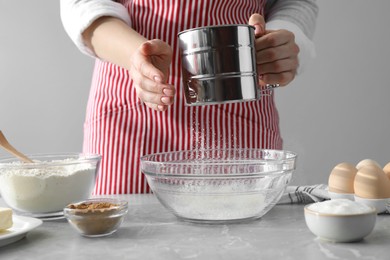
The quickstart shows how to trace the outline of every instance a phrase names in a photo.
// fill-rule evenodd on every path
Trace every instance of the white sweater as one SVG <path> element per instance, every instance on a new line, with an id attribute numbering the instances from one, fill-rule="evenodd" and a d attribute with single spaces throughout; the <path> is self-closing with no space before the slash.
<path id="1" fill-rule="evenodd" d="M 315 21 L 318 10 L 315 0 L 268 0 L 266 7 L 266 26 L 267 30 L 285 29 L 294 33 L 296 42 L 300 49 L 299 58 L 300 65 L 298 72 L 302 71 L 309 60 L 315 57 L 315 48 L 311 39 L 314 33 Z M 60 0 L 61 14 L 61 19 L 66 32 L 78 48 L 85 54 L 95 57 L 95 54 L 87 47 L 83 41 L 82 36 L 83 31 L 87 28 L 97 19 L 103 16 L 111 16 L 121 19 L 131 26 L 130 18 L 127 9 L 121 4 L 111 0 Z"/>

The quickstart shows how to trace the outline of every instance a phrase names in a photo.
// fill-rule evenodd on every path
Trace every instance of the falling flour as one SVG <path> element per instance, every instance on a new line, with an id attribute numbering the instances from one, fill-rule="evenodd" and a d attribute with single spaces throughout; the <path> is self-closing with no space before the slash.
<path id="1" fill-rule="evenodd" d="M 92 190 L 95 178 L 95 166 L 89 163 L 79 164 L 71 164 L 73 159 L 65 159 L 66 164 L 59 166 L 48 166 L 44 168 L 39 168 L 31 169 L 24 167 L 23 169 L 12 167 L 4 168 L 0 168 L 0 189 L 2 196 L 6 203 L 15 209 L 20 211 L 34 213 L 46 213 L 62 211 L 65 206 L 70 203 L 79 200 L 85 199 L 89 197 Z"/>

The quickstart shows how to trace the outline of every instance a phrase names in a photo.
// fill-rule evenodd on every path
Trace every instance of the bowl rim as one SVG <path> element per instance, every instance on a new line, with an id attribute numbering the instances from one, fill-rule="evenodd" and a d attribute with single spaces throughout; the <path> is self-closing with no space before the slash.
<path id="1" fill-rule="evenodd" d="M 14 163 L 16 162 L 20 162 L 19 158 L 13 157 L 0 157 L 0 168 L 29 168 L 51 166 L 59 166 L 72 165 L 82 163 L 86 163 L 92 160 L 100 161 L 102 157 L 100 154 L 89 153 L 69 152 L 64 153 L 40 153 L 26 154 L 29 158 L 34 159 L 38 158 L 42 159 L 43 158 L 51 159 L 58 158 L 54 161 L 35 161 L 32 163 Z M 64 160 L 69 158 L 73 160 L 66 161 Z M 74 157 L 77 156 L 77 158 Z"/>
<path id="2" fill-rule="evenodd" d="M 113 210 L 113 213 L 123 215 L 127 213 L 128 207 L 128 202 L 124 200 L 112 198 L 89 198 L 91 199 L 87 199 L 70 203 L 66 206 L 65 206 L 63 210 L 65 216 L 69 215 L 73 215 L 72 216 L 76 213 L 85 213 L 89 211 L 89 212 L 100 211 L 100 209 L 73 209 L 69 208 L 70 205 L 93 202 L 108 202 L 119 205 L 112 207 L 109 208 L 109 210 Z M 82 215 L 77 215 L 80 216 Z"/>
<path id="3" fill-rule="evenodd" d="M 354 196 L 356 194 L 352 193 L 341 193 L 328 190 L 329 195 L 330 194 L 341 195 L 350 195 Z"/>
<path id="4" fill-rule="evenodd" d="M 354 198 L 358 198 L 356 199 L 364 201 L 363 200 L 374 202 L 378 202 L 387 201 L 390 203 L 390 198 L 367 198 L 361 197 L 355 194 L 354 193 Z"/>
<path id="5" fill-rule="evenodd" d="M 316 203 L 316 202 L 312 203 L 311 203 L 304 206 L 304 211 L 305 215 L 308 214 L 324 217 L 356 217 L 358 216 L 377 215 L 377 211 L 374 207 L 367 205 L 366 206 L 370 208 L 370 211 L 359 213 L 348 213 L 344 214 L 330 213 L 324 213 L 309 209 L 310 206 Z"/>
<path id="6" fill-rule="evenodd" d="M 247 164 L 250 162 L 260 165 L 267 163 L 268 164 L 271 162 L 277 163 L 279 164 L 283 162 L 292 161 L 297 158 L 297 153 L 287 150 L 268 149 L 246 148 L 232 148 L 220 149 L 215 148 L 211 149 L 206 149 L 198 150 L 199 152 L 225 151 L 249 151 L 276 152 L 280 152 L 290 156 L 288 158 L 280 159 L 272 159 L 250 160 L 239 160 L 234 162 L 230 161 L 226 161 L 231 165 L 240 165 Z M 183 153 L 196 152 L 197 150 L 181 150 L 177 151 L 161 152 L 156 153 L 148 154 L 141 156 L 140 160 L 145 163 L 158 165 L 162 164 L 169 165 L 189 165 L 194 166 L 194 161 L 188 162 L 182 162 L 178 161 L 172 162 L 164 162 L 147 160 L 148 158 L 157 156 L 162 155 L 166 155 Z M 225 161 L 219 161 L 214 163 L 212 162 L 207 162 L 208 165 L 218 165 Z M 205 161 L 199 161 L 203 166 Z"/>
<path id="7" fill-rule="evenodd" d="M 283 175 L 292 172 L 296 166 L 297 153 L 287 150 L 286 150 L 251 148 L 226 148 L 222 149 L 212 148 L 213 149 L 190 150 L 184 150 L 165 152 L 154 153 L 141 156 L 140 160 L 142 173 L 146 175 L 156 176 L 188 178 L 194 178 L 198 177 L 205 178 L 219 178 L 222 176 L 232 178 L 232 177 L 247 178 L 262 176 L 268 176 L 271 174 L 274 176 Z M 228 165 L 230 166 L 255 165 L 259 166 L 264 165 L 279 165 L 294 163 L 290 168 L 275 169 L 277 170 L 258 173 L 221 174 L 199 174 L 195 173 L 188 174 L 166 173 L 160 173 L 145 171 L 145 166 L 147 165 L 152 167 L 165 166 L 181 166 L 179 167 L 188 166 L 192 167 L 203 166 L 219 166 Z M 167 156 L 175 154 L 181 154 L 198 152 L 207 153 L 215 152 L 238 152 L 253 151 L 275 153 L 281 153 L 287 156 L 281 159 L 260 159 L 256 160 L 250 159 L 245 159 L 233 161 L 229 160 L 210 161 L 204 160 L 178 161 L 167 161 L 163 162 L 149 159 L 160 156 Z"/>

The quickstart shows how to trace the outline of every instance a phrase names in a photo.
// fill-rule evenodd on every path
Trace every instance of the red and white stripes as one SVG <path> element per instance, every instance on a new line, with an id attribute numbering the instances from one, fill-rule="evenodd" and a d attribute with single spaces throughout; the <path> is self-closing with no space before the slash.
<path id="1" fill-rule="evenodd" d="M 150 192 L 144 176 L 140 171 L 140 159 L 142 155 L 159 152 L 206 148 L 225 148 L 252 147 L 281 149 L 282 143 L 278 127 L 278 116 L 272 96 L 263 96 L 260 101 L 241 103 L 195 107 L 186 107 L 180 74 L 180 65 L 177 34 L 182 30 L 207 25 L 246 23 L 253 12 L 262 13 L 264 1 L 260 0 L 161 0 L 127 1 L 122 2 L 128 8 L 133 28 L 149 39 L 159 38 L 169 43 L 174 50 L 169 82 L 175 85 L 177 90 L 175 102 L 166 112 L 158 112 L 148 108 L 140 102 L 133 87 L 128 71 L 113 64 L 97 60 L 95 66 L 84 129 L 85 138 L 84 145 L 84 152 L 97 153 L 102 154 L 101 169 L 94 192 L 98 194 L 118 194 Z"/>

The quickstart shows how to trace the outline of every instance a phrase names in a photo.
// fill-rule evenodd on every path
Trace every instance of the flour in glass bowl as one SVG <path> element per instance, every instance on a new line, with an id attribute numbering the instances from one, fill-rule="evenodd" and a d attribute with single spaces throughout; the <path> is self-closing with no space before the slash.
<path id="1" fill-rule="evenodd" d="M 7 204 L 16 210 L 32 213 L 46 213 L 62 211 L 65 206 L 71 202 L 85 199 L 89 197 L 95 183 L 96 169 L 96 165 L 88 162 L 82 163 L 77 163 L 77 159 L 71 159 L 58 160 L 59 165 L 52 165 L 52 161 L 44 167 L 27 167 L 21 166 L 21 168 L 16 167 L 21 162 L 16 162 L 8 163 L 9 167 L 0 167 L 0 190 L 3 198 Z"/>
<path id="2" fill-rule="evenodd" d="M 241 178 L 236 179 L 196 180 L 189 179 L 174 181 L 168 181 L 156 178 L 152 181 L 151 177 L 147 177 L 151 186 L 161 203 L 179 217 L 190 221 L 209 222 L 223 222 L 249 219 L 261 217 L 267 212 L 276 204 L 283 192 L 286 185 L 291 177 L 291 173 L 276 177 L 268 178 L 245 179 Z"/>

